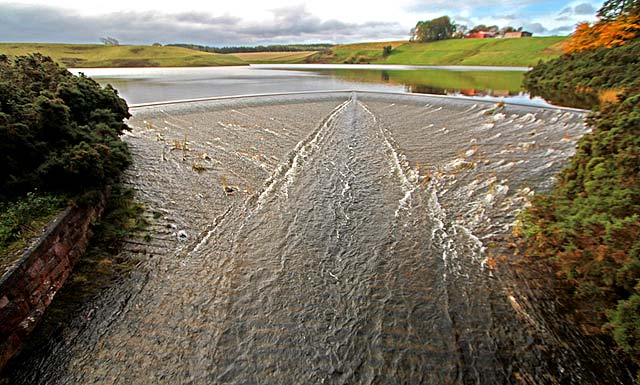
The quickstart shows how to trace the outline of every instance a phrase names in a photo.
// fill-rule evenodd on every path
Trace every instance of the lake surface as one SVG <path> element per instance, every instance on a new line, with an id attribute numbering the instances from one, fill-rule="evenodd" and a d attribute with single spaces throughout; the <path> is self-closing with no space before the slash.
<path id="1" fill-rule="evenodd" d="M 146 68 L 115 68 L 71 69 L 75 74 L 82 72 L 104 85 L 111 83 L 130 104 L 224 96 L 287 92 L 357 90 L 446 95 L 454 95 L 496 101 L 500 100 L 536 106 L 549 106 L 542 98 L 531 98 L 521 87 L 522 78 L 527 68 L 513 67 L 406 66 L 393 65 L 253 65 L 234 67 Z"/>

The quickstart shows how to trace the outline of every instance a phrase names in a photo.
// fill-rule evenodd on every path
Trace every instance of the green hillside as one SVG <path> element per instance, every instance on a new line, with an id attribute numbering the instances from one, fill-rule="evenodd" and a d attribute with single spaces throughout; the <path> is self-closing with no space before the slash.
<path id="1" fill-rule="evenodd" d="M 531 37 L 516 39 L 456 39 L 427 43 L 394 42 L 380 43 L 366 43 L 334 46 L 329 53 L 318 54 L 311 57 L 310 61 L 322 63 L 362 63 L 385 64 L 424 65 L 467 65 L 490 66 L 533 66 L 540 60 L 546 61 L 562 55 L 562 43 L 567 37 Z M 394 47 L 392 53 L 386 58 L 382 56 L 382 49 L 386 44 Z"/>
<path id="2" fill-rule="evenodd" d="M 248 52 L 229 54 L 235 56 L 248 63 L 255 64 L 271 64 L 275 63 L 280 64 L 294 64 L 303 63 L 308 57 L 317 53 L 317 51 L 301 51 L 279 52 L 271 51 L 273 52 Z"/>
<path id="3" fill-rule="evenodd" d="M 211 53 L 174 46 L 114 46 L 91 44 L 2 43 L 0 43 L 0 54 L 5 54 L 10 56 L 23 55 L 33 52 L 39 52 L 69 67 L 172 67 L 241 65 L 249 63 L 298 63 L 303 61 L 314 63 L 362 63 L 385 64 L 426 65 L 529 66 L 533 66 L 540 60 L 546 61 L 560 56 L 562 43 L 566 37 L 534 37 L 518 39 L 458 39 L 427 43 L 410 43 L 406 41 L 381 42 L 338 45 L 326 51 L 316 53 L 308 52 L 280 53 L 222 54 Z M 382 56 L 383 47 L 389 45 L 393 47 L 392 53 L 386 58 Z"/>
<path id="4" fill-rule="evenodd" d="M 204 52 L 179 47 L 165 46 L 114 46 L 91 44 L 57 44 L 35 43 L 0 43 L 0 54 L 11 56 L 23 55 L 34 52 L 39 52 L 68 67 L 170 67 L 213 66 L 244 65 L 244 61 L 232 55 L 227 55 Z"/>

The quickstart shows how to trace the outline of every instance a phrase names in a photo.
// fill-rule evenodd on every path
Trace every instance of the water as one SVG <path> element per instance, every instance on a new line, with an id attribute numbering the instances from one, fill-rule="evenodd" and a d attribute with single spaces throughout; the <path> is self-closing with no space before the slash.
<path id="1" fill-rule="evenodd" d="M 541 106 L 548 105 L 542 98 L 530 98 L 521 87 L 522 77 L 527 68 L 511 67 L 430 67 L 382 65 L 253 65 L 236 67 L 160 68 L 116 68 L 74 69 L 74 73 L 83 72 L 103 84 L 111 83 L 130 104 L 210 97 L 267 93 L 330 90 L 366 90 L 456 95 L 495 101 L 501 100 Z"/>
<path id="2" fill-rule="evenodd" d="M 508 263 L 496 264 L 497 255 L 515 259 L 499 242 L 509 235 L 517 214 L 535 191 L 545 191 L 586 130 L 583 112 L 508 105 L 497 110 L 492 103 L 422 96 L 343 92 L 209 101 L 137 108 L 130 123 L 134 130 L 126 137 L 135 157 L 127 178 L 153 216 L 150 243 L 131 241 L 124 252 L 140 256 L 146 261 L 130 278 L 90 304 L 80 318 L 12 371 L 12 383 L 21 384 L 321 384 L 629 384 L 633 379 L 607 345 L 569 326 L 554 299 L 535 296 Z"/>

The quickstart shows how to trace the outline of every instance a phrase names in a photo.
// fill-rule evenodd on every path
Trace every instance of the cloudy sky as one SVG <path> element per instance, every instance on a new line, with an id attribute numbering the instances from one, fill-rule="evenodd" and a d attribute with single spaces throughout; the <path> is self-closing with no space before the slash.
<path id="1" fill-rule="evenodd" d="M 160 0 L 58 0 L 54 1 L 34 0 L 0 1 L 0 42 L 45 42 L 98 43 L 101 37 L 110 36 L 119 40 L 122 44 L 191 43 L 215 46 L 322 42 L 337 43 L 407 39 L 410 28 L 419 20 L 427 20 L 447 14 L 459 24 L 473 26 L 478 24 L 523 27 L 537 35 L 565 35 L 572 32 L 576 23 L 583 21 L 592 21 L 603 1 L 577 0 L 485 0 L 481 1 L 411 0 L 378 1 L 374 0 L 206 0 L 183 0 L 167 2 Z"/>

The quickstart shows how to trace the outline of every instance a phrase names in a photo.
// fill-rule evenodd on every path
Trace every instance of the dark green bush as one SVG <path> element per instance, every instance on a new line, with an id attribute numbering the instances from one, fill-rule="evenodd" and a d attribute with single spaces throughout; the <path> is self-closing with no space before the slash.
<path id="1" fill-rule="evenodd" d="M 548 194 L 537 196 L 532 205 L 522 216 L 528 253 L 549 262 L 571 285 L 578 307 L 588 313 L 599 315 L 592 322 L 611 333 L 621 348 L 640 362 L 640 81 L 640 39 L 619 47 L 563 56 L 554 62 L 539 65 L 527 77 L 527 86 L 547 95 L 579 96 L 590 93 L 597 96 L 597 91 L 609 89 L 625 90 L 619 96 L 618 103 L 609 103 L 599 106 L 597 100 L 588 102 L 588 107 L 600 109 L 589 117 L 589 124 L 594 131 L 581 139 L 569 165 L 561 172 L 554 190 Z"/>
<path id="2" fill-rule="evenodd" d="M 615 48 L 603 48 L 564 55 L 554 60 L 539 64 L 525 75 L 524 85 L 532 95 L 542 97 L 557 104 L 590 109 L 598 107 L 598 93 L 603 90 L 624 88 L 634 83 L 637 79 L 640 72 L 640 38 Z"/>
<path id="3" fill-rule="evenodd" d="M 115 179 L 130 162 L 130 156 L 126 144 L 120 140 L 120 136 L 127 127 L 123 120 L 130 117 L 126 103 L 111 87 L 102 88 L 99 84 L 83 75 L 75 76 L 55 63 L 51 59 L 37 54 L 10 59 L 0 54 L 0 161 L 3 166 L 0 170 L 0 200 L 12 199 L 36 188 L 43 191 L 77 194 L 101 187 Z"/>

